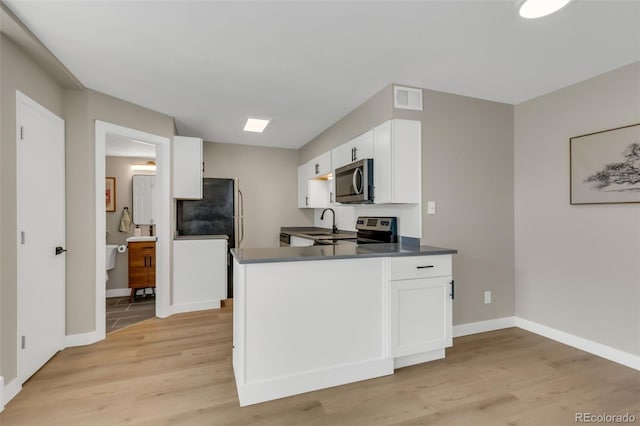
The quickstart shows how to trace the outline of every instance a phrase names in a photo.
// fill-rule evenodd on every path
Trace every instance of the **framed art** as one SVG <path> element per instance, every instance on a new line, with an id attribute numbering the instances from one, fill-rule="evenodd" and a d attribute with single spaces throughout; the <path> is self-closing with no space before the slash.
<path id="1" fill-rule="evenodd" d="M 640 123 L 622 127 L 570 138 L 570 201 L 571 205 L 589 204 L 640 203 Z"/>
<path id="2" fill-rule="evenodd" d="M 106 212 L 115 212 L 116 208 L 116 177 L 106 177 L 106 188 L 105 192 L 106 200 Z"/>

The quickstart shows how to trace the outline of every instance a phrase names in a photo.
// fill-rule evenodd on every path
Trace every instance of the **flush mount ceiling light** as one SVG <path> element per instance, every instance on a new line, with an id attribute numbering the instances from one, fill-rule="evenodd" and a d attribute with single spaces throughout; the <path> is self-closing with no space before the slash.
<path id="1" fill-rule="evenodd" d="M 266 119 L 248 118 L 243 131 L 262 133 L 268 124 L 269 124 L 270 120 Z"/>
<path id="2" fill-rule="evenodd" d="M 154 161 L 149 161 L 145 164 L 131 165 L 131 169 L 134 171 L 156 171 L 156 165 Z"/>
<path id="3" fill-rule="evenodd" d="M 519 12 L 522 17 L 529 19 L 539 18 L 553 13 L 559 10 L 568 4 L 572 0 L 526 0 L 520 7 Z"/>

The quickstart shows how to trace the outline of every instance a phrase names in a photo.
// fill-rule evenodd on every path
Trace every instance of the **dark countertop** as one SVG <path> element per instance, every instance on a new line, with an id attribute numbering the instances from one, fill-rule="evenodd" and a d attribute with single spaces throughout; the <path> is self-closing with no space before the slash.
<path id="1" fill-rule="evenodd" d="M 228 235 L 176 235 L 175 237 L 174 235 L 174 240 L 197 240 L 218 239 L 227 239 L 228 241 Z"/>
<path id="2" fill-rule="evenodd" d="M 397 243 L 383 244 L 360 244 L 328 245 L 304 247 L 249 248 L 232 249 L 231 252 L 236 260 L 241 264 L 260 263 L 292 262 L 299 261 L 345 259 L 379 257 L 421 256 L 430 255 L 455 254 L 457 250 L 427 246 L 403 246 Z"/>
<path id="3" fill-rule="evenodd" d="M 281 227 L 280 232 L 286 234 L 293 236 L 315 240 L 332 239 L 332 240 L 347 239 L 353 239 L 357 238 L 357 232 L 351 231 L 339 230 L 338 234 L 333 234 L 331 228 L 325 228 L 309 226 L 305 227 Z M 319 236 L 318 233 L 325 233 Z"/>

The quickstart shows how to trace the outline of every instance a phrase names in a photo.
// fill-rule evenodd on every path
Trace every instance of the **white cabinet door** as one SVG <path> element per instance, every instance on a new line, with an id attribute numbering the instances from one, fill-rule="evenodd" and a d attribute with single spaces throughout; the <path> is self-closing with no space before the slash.
<path id="1" fill-rule="evenodd" d="M 422 353 L 445 348 L 452 345 L 451 331 L 452 327 L 451 306 L 451 277 L 436 277 L 419 279 L 390 281 L 390 320 L 391 356 L 397 357 Z"/>
<path id="2" fill-rule="evenodd" d="M 133 193 L 133 202 L 132 206 L 133 210 L 133 223 L 137 225 L 145 224 L 147 225 L 154 224 L 153 203 L 154 198 L 155 176 L 153 175 L 133 175 L 132 179 Z"/>
<path id="3" fill-rule="evenodd" d="M 373 130 L 370 130 L 357 137 L 350 142 L 354 149 L 353 154 L 353 161 L 357 161 L 369 158 L 373 158 Z"/>
<path id="4" fill-rule="evenodd" d="M 203 239 L 201 240 L 174 240 L 173 245 L 173 304 L 197 307 L 205 307 L 207 303 L 216 302 L 227 298 L 227 239 Z"/>
<path id="5" fill-rule="evenodd" d="M 420 202 L 421 196 L 421 125 L 420 121 L 394 119 L 377 126 L 373 131 L 373 147 L 375 198 L 375 204 L 390 203 L 401 203 L 416 204 Z"/>
<path id="6" fill-rule="evenodd" d="M 316 178 L 328 175 L 329 173 L 333 173 L 331 169 L 331 152 L 328 152 L 310 161 L 310 178 Z"/>
<path id="7" fill-rule="evenodd" d="M 300 247 L 313 246 L 314 244 L 314 240 L 300 237 L 296 236 L 291 236 L 290 241 L 290 246 L 295 247 Z"/>
<path id="8" fill-rule="evenodd" d="M 178 136 L 174 136 L 173 143 L 173 188 L 174 198 L 179 199 L 202 199 L 203 160 L 203 140 L 200 138 Z"/>
<path id="9" fill-rule="evenodd" d="M 298 167 L 298 208 L 305 208 L 309 207 L 308 188 L 309 172 L 309 163 L 307 163 Z"/>

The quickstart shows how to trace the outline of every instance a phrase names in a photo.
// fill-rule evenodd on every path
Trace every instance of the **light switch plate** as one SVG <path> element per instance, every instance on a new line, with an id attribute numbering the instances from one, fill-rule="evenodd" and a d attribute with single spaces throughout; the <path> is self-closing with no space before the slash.
<path id="1" fill-rule="evenodd" d="M 427 214 L 430 215 L 435 215 L 436 213 L 436 205 L 435 201 L 428 201 L 427 204 Z"/>
<path id="2" fill-rule="evenodd" d="M 490 304 L 492 300 L 492 298 L 491 291 L 485 291 L 484 294 L 484 303 L 486 304 Z"/>

